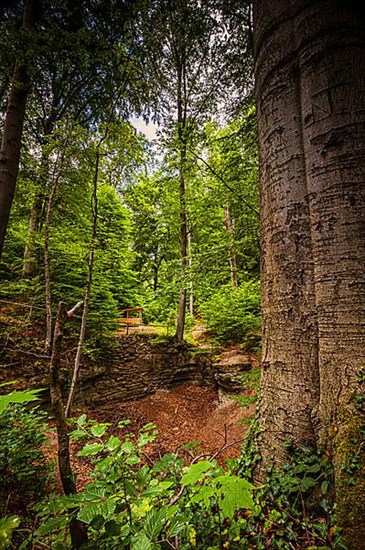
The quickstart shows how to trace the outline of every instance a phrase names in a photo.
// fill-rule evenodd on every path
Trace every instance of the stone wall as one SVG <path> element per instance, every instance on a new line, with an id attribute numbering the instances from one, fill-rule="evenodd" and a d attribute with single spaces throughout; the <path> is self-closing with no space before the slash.
<path id="1" fill-rule="evenodd" d="M 150 335 L 140 334 L 133 334 L 120 338 L 111 360 L 105 365 L 96 367 L 88 366 L 83 369 L 76 398 L 77 404 L 94 405 L 140 399 L 160 389 L 166 389 L 186 383 L 194 383 L 200 385 L 211 385 L 215 384 L 212 365 L 212 355 L 207 352 L 198 352 L 187 344 L 165 343 L 155 343 Z"/>

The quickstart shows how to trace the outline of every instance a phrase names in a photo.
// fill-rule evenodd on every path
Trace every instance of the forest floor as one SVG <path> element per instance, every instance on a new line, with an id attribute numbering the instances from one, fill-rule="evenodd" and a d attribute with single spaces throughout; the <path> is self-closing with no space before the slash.
<path id="1" fill-rule="evenodd" d="M 227 457 L 234 458 L 239 456 L 241 446 L 247 427 L 244 422 L 254 411 L 254 404 L 244 410 L 234 398 L 219 404 L 217 390 L 187 384 L 168 390 L 161 390 L 139 401 L 117 404 L 119 403 L 88 410 L 88 417 L 101 422 L 111 423 L 110 431 L 116 435 L 121 436 L 123 432 L 117 428 L 117 423 L 126 418 L 132 420 L 126 431 L 136 433 L 145 423 L 154 422 L 159 432 L 156 441 L 145 448 L 143 460 L 151 464 L 166 453 L 176 452 L 190 462 L 195 455 L 202 453 L 217 454 L 218 461 L 223 465 Z M 91 480 L 91 466 L 88 460 L 77 456 L 77 452 L 80 448 L 80 443 L 72 442 L 71 449 L 73 470 L 77 475 L 78 490 Z M 49 435 L 49 443 L 46 448 L 46 454 L 56 462 L 57 444 L 56 433 L 53 429 Z"/>

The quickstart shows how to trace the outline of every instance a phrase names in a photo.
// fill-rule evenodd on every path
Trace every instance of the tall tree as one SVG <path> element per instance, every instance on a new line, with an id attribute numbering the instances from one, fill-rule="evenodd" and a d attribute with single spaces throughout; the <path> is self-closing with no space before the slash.
<path id="1" fill-rule="evenodd" d="M 360 3 L 323 0 L 282 0 L 272 3 L 256 0 L 254 23 L 256 88 L 259 128 L 261 182 L 263 360 L 261 425 L 264 431 L 261 448 L 264 465 L 281 462 L 285 454 L 285 442 L 288 438 L 298 445 L 323 445 L 334 462 L 338 521 L 344 529 L 346 547 L 352 550 L 365 549 L 365 487 L 364 418 L 355 398 L 361 394 L 359 371 L 365 360 L 365 300 L 364 277 L 365 253 L 365 154 L 365 15 Z M 348 488 L 348 469 L 354 455 L 359 464 L 353 474 L 354 487 Z"/>
<path id="2" fill-rule="evenodd" d="M 9 94 L 1 145 L 0 158 L 0 260 L 2 254 L 6 232 L 16 184 L 19 167 L 20 152 L 27 98 L 30 90 L 29 58 L 23 53 L 20 58 L 16 61 Z M 27 0 L 24 7 L 23 20 L 22 25 L 23 29 L 29 33 L 35 26 L 39 9 L 38 0 Z"/>
<path id="3" fill-rule="evenodd" d="M 188 177 L 189 165 L 193 162 L 187 151 L 193 148 L 197 130 L 206 122 L 210 114 L 217 109 L 219 102 L 230 88 L 230 73 L 227 69 L 226 54 L 231 51 L 230 34 L 233 19 L 228 18 L 219 1 L 211 0 L 202 3 L 196 0 L 165 0 L 152 3 L 152 8 L 144 26 L 146 39 L 149 41 L 152 52 L 152 62 L 157 69 L 161 92 L 165 125 L 170 139 L 170 150 L 177 160 L 177 173 L 176 177 L 180 199 L 180 285 L 176 335 L 178 342 L 183 339 L 184 331 L 188 281 L 187 272 L 188 211 L 187 207 Z"/>

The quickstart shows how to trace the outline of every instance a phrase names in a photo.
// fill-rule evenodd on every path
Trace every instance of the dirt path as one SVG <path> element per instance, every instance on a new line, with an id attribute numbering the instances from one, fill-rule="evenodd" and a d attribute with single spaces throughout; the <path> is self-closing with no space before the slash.
<path id="1" fill-rule="evenodd" d="M 137 402 L 110 405 L 90 412 L 90 416 L 100 421 L 107 421 L 115 425 L 123 418 L 128 418 L 132 420 L 131 431 L 136 430 L 147 422 L 154 422 L 158 429 L 158 438 L 152 448 L 153 454 L 162 454 L 166 452 L 177 452 L 187 443 L 191 441 L 199 441 L 202 451 L 214 453 L 224 445 L 230 446 L 222 453 L 222 457 L 227 456 L 233 457 L 238 456 L 242 438 L 246 429 L 240 421 L 254 411 L 254 407 L 242 410 L 234 399 L 219 405 L 217 392 L 209 388 L 204 388 L 192 385 L 184 385 L 170 390 L 161 390 Z"/>
<path id="2" fill-rule="evenodd" d="M 202 452 L 213 454 L 226 445 L 227 449 L 219 453 L 218 461 L 223 465 L 226 457 L 236 458 L 239 454 L 241 445 L 247 427 L 240 422 L 248 415 L 254 413 L 254 406 L 244 410 L 240 408 L 236 400 L 231 400 L 224 404 L 219 404 L 217 392 L 209 388 L 204 388 L 192 385 L 184 385 L 170 390 L 161 390 L 137 402 L 131 402 L 120 404 L 114 403 L 110 405 L 88 411 L 88 416 L 100 422 L 110 422 L 112 431 L 120 436 L 117 426 L 119 421 L 128 418 L 133 422 L 128 427 L 128 431 L 136 432 L 140 427 L 149 422 L 154 422 L 158 430 L 157 440 L 146 448 L 147 459 L 150 463 L 161 457 L 164 453 L 177 452 L 189 461 L 194 456 Z M 76 456 L 80 445 L 71 442 L 72 466 L 77 478 L 77 483 L 79 491 L 91 478 L 91 467 L 88 460 Z M 46 448 L 46 453 L 52 460 L 56 461 L 57 446 L 56 433 L 52 431 L 49 438 L 49 443 Z M 184 449 L 184 445 L 192 441 L 199 442 L 199 446 L 189 450 Z M 60 483 L 58 478 L 57 489 L 61 491 Z"/>

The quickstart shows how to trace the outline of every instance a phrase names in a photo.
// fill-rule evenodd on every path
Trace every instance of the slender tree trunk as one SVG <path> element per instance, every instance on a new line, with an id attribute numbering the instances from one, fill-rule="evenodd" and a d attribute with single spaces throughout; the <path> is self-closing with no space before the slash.
<path id="1" fill-rule="evenodd" d="M 234 229 L 231 218 L 230 210 L 228 206 L 224 209 L 225 219 L 225 223 L 228 234 L 229 240 L 229 260 L 232 284 L 234 288 L 239 286 L 238 275 L 237 260 L 236 253 L 234 247 L 233 241 Z"/>
<path id="2" fill-rule="evenodd" d="M 81 362 L 82 353 L 86 330 L 89 307 L 91 289 L 93 276 L 95 248 L 98 217 L 98 199 L 97 194 L 98 188 L 99 168 L 100 154 L 99 145 L 96 154 L 95 168 L 94 172 L 93 185 L 92 208 L 93 214 L 93 219 L 88 262 L 88 274 L 84 297 L 84 304 L 80 331 L 73 373 L 70 390 L 66 406 L 66 416 L 71 416 L 71 409 L 75 393 Z"/>
<path id="3" fill-rule="evenodd" d="M 61 356 L 64 327 L 65 323 L 75 314 L 77 310 L 82 304 L 81 301 L 68 312 L 65 303 L 60 302 L 56 319 L 55 326 L 51 359 L 50 366 L 50 390 L 52 410 L 56 423 L 58 442 L 58 463 L 61 481 L 64 493 L 68 495 L 76 493 L 76 487 L 74 475 L 71 468 L 69 442 L 69 432 L 63 402 L 60 383 L 59 374 L 61 363 Z M 87 526 L 83 523 L 73 518 L 70 525 L 70 530 L 72 545 L 73 548 L 78 548 L 83 544 L 87 542 Z"/>
<path id="4" fill-rule="evenodd" d="M 255 50 L 257 107 L 258 113 L 261 192 L 261 254 L 262 308 L 263 338 L 262 387 L 263 402 L 260 412 L 260 420 L 264 433 L 261 449 L 264 467 L 273 463 L 280 465 L 285 457 L 285 441 L 291 439 L 294 443 L 315 446 L 316 436 L 314 425 L 319 398 L 318 340 L 311 237 L 309 219 L 308 197 L 299 108 L 300 98 L 297 62 L 291 51 L 294 47 L 290 0 L 283 0 L 270 4 L 270 10 L 264 0 L 257 0 L 255 6 Z"/>
<path id="5" fill-rule="evenodd" d="M 39 192 L 36 196 L 32 205 L 30 215 L 28 229 L 27 241 L 25 246 L 23 260 L 23 264 L 22 279 L 30 279 L 34 275 L 35 259 L 34 257 L 35 253 L 35 247 L 36 235 L 39 229 L 40 219 L 43 207 L 44 198 L 43 193 Z"/>
<path id="6" fill-rule="evenodd" d="M 31 278 L 34 273 L 34 251 L 36 235 L 39 229 L 42 212 L 44 205 L 44 194 L 48 182 L 49 170 L 49 160 L 48 156 L 43 146 L 40 165 L 39 182 L 39 189 L 37 192 L 32 205 L 29 221 L 27 240 L 24 251 L 23 262 L 23 267 L 22 278 Z"/>
<path id="7" fill-rule="evenodd" d="M 180 153 L 179 162 L 179 187 L 180 209 L 180 257 L 181 281 L 177 320 L 176 337 L 177 341 L 182 342 L 184 337 L 185 319 L 187 291 L 186 284 L 187 250 L 187 225 L 186 202 L 186 187 L 185 183 L 186 161 L 186 154 L 187 150 L 186 143 L 186 120 L 185 105 L 184 82 L 184 72 L 182 67 L 178 68 L 178 87 L 177 104 L 178 140 Z"/>
<path id="8" fill-rule="evenodd" d="M 283 443 L 288 437 L 301 445 L 317 438 L 331 456 L 334 464 L 338 522 L 343 528 L 346 547 L 350 550 L 365 550 L 365 444 L 364 435 L 365 411 L 361 407 L 360 367 L 365 364 L 365 289 L 364 285 L 365 237 L 365 16 L 359 4 L 333 2 L 329 0 L 280 0 L 269 5 L 262 0 L 255 0 L 256 88 L 258 108 L 262 198 L 263 278 L 263 406 L 260 419 L 264 430 L 262 453 L 266 466 L 276 460 L 268 452 L 276 438 L 277 454 L 283 456 Z M 349 486 L 350 474 L 354 483 Z"/>
<path id="9" fill-rule="evenodd" d="M 51 222 L 54 204 L 63 160 L 65 143 L 64 144 L 63 148 L 54 165 L 49 198 L 47 205 L 45 224 L 44 260 L 45 288 L 46 323 L 45 355 L 49 355 L 51 351 L 52 347 L 53 330 L 52 323 L 52 306 L 51 285 L 50 262 L 50 242 Z"/>
<path id="10" fill-rule="evenodd" d="M 21 143 L 25 113 L 26 103 L 30 87 L 30 79 L 26 65 L 17 60 L 15 66 L 9 96 L 5 118 L 0 155 L 0 259 L 1 259 L 8 222 L 16 185 L 19 166 Z M 24 8 L 23 21 L 22 25 L 24 29 L 31 29 L 35 26 L 38 3 L 38 0 L 27 0 Z"/>
<path id="11" fill-rule="evenodd" d="M 194 316 L 194 292 L 192 276 L 192 254 L 191 233 L 191 229 L 188 233 L 187 237 L 188 241 L 188 256 L 189 278 L 190 279 L 189 286 L 189 312 L 191 317 L 193 318 Z"/>

